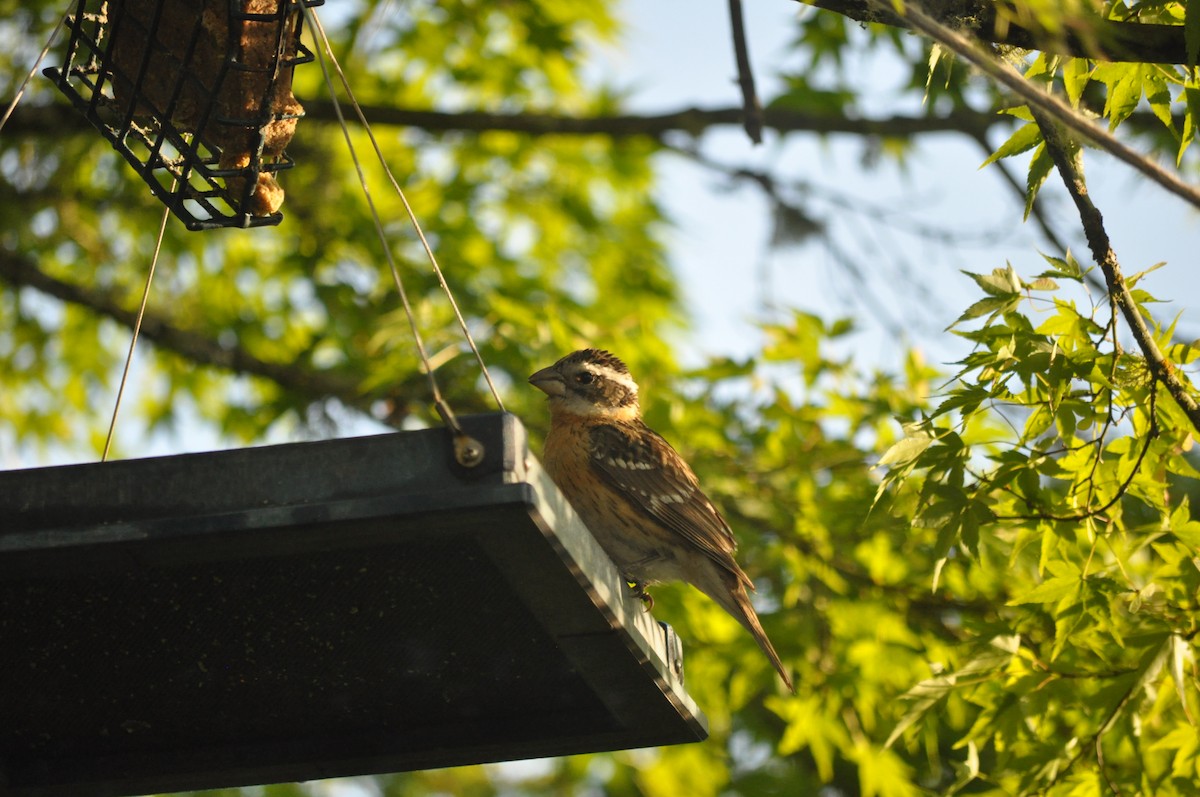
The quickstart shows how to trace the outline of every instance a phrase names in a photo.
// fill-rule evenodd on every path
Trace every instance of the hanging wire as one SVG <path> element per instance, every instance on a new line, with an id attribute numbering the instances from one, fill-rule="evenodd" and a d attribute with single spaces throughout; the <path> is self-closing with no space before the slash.
<path id="1" fill-rule="evenodd" d="M 424 369 L 429 383 L 435 406 L 443 421 L 453 434 L 456 459 L 462 466 L 473 467 L 482 461 L 484 453 L 483 444 L 466 434 L 442 395 L 405 288 L 393 255 L 380 217 L 369 189 L 363 169 L 354 146 L 337 97 L 337 93 L 320 47 L 316 47 L 317 60 L 330 93 L 333 106 L 372 218 L 374 226 L 399 294 Z M 329 57 L 333 59 L 332 49 L 311 7 L 304 6 L 304 12 L 314 30 L 321 32 L 322 42 Z M 432 251 L 421 234 L 427 252 L 432 258 Z M 416 220 L 409 207 L 410 217 L 416 225 Z M 406 208 L 409 203 L 400 192 Z"/>
<path id="2" fill-rule="evenodd" d="M 138 312 L 136 317 L 126 358 L 113 409 L 102 455 L 101 462 L 107 461 L 114 435 L 115 427 L 123 395 L 127 382 L 135 349 L 138 339 L 149 297 L 151 286 L 161 249 L 170 212 L 170 207 L 164 207 L 163 213 L 153 254 L 149 268 Z"/>
<path id="3" fill-rule="evenodd" d="M 0 130 L 2 130 L 14 111 L 18 103 L 23 97 L 28 84 L 54 44 L 64 25 L 66 19 L 65 15 L 60 15 L 58 23 L 51 34 L 46 44 L 39 55 L 30 71 L 25 77 L 13 98 L 0 119 Z"/>
<path id="4" fill-rule="evenodd" d="M 146 308 L 153 278 L 160 253 L 170 209 L 165 208 L 143 292 L 140 306 L 137 314 L 112 413 L 100 462 L 106 462 L 111 450 L 116 423 Z M 13 98 L 0 119 L 0 131 L 5 126 L 23 96 L 30 81 L 54 45 L 65 24 L 66 16 L 60 14 L 58 22 L 29 72 L 25 76 Z"/>
<path id="5" fill-rule="evenodd" d="M 499 409 L 504 412 L 504 406 L 479 349 L 470 332 L 463 315 L 444 276 L 443 272 L 415 214 L 385 158 L 372 128 L 368 122 L 332 49 L 329 38 L 314 10 L 306 7 L 306 14 L 310 14 L 310 23 L 327 53 L 350 103 L 369 138 L 378 160 L 392 186 L 400 198 L 442 289 L 449 302 L 462 332 L 478 363 L 491 393 Z M 345 125 L 335 97 L 334 104 L 339 120 Z M 335 92 L 330 84 L 331 95 Z"/>

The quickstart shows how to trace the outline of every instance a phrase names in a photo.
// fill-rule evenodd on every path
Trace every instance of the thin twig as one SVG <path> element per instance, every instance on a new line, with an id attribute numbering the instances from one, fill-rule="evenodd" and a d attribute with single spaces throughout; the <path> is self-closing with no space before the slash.
<path id="1" fill-rule="evenodd" d="M 1046 520 L 1058 522 L 1079 522 L 1090 518 L 1101 517 L 1112 507 L 1126 495 L 1133 481 L 1139 473 L 1143 462 L 1152 443 L 1158 435 L 1156 399 L 1157 389 L 1153 385 L 1149 397 L 1148 415 L 1150 423 L 1140 452 L 1124 482 L 1118 486 L 1111 499 L 1101 506 L 1094 509 L 1088 509 L 1075 514 L 1066 516 L 1041 513 L 1022 515 L 995 515 L 995 520 Z M 1098 447 L 1096 454 L 1097 462 L 1103 451 Z M 1102 444 L 1103 438 L 1099 437 L 1096 442 Z M 1009 490 L 1015 497 L 1016 493 Z M 1096 466 L 1092 470 L 1093 475 Z"/>
<path id="2" fill-rule="evenodd" d="M 731 182 L 747 182 L 758 187 L 774 208 L 785 207 L 794 214 L 793 220 L 805 225 L 804 234 L 815 236 L 825 233 L 827 223 L 807 212 L 808 200 L 827 204 L 839 210 L 861 215 L 874 223 L 937 242 L 959 246 L 991 245 L 1009 235 L 1008 230 L 979 231 L 972 234 L 960 233 L 948 227 L 920 222 L 906 205 L 898 207 L 895 202 L 870 202 L 855 194 L 802 180 L 781 180 L 768 171 L 724 162 L 706 155 L 697 147 L 668 145 L 664 149 L 710 171 L 723 176 Z M 789 200 L 787 195 L 804 198 L 799 200 Z"/>
<path id="3" fill-rule="evenodd" d="M 1107 774 L 1100 745 L 1104 736 L 1119 716 L 1122 710 L 1139 690 L 1139 679 L 1135 678 L 1133 683 L 1108 714 L 1095 733 L 1090 742 L 1096 752 L 1099 766 L 1106 783 L 1113 792 L 1115 797 L 1119 797 L 1120 793 Z M 1087 751 L 1087 745 L 1078 745 L 1077 751 L 1062 769 L 1055 773 L 1049 785 L 1053 786 L 1066 776 L 1083 757 Z"/>
<path id="4" fill-rule="evenodd" d="M 1200 433 L 1200 406 L 1176 370 L 1163 354 L 1132 296 L 1121 270 L 1104 225 L 1102 215 L 1091 200 L 1082 176 L 1075 161 L 1069 154 L 1060 129 L 1049 116 L 1038 109 L 1031 109 L 1035 120 L 1041 129 L 1047 150 L 1078 210 L 1089 247 L 1105 278 L 1109 294 L 1119 307 L 1146 361 L 1154 379 L 1161 382 L 1192 423 L 1194 429 Z"/>
<path id="5" fill-rule="evenodd" d="M 741 0 L 729 0 L 730 22 L 738 74 L 738 82 L 743 98 L 743 125 L 748 136 L 754 144 L 762 144 L 763 116 L 763 108 L 757 96 L 753 74 L 748 53 Z"/>

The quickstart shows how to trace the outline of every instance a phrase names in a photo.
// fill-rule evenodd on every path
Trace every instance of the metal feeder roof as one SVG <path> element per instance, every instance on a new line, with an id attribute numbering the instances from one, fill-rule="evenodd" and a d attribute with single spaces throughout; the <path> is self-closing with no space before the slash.
<path id="1" fill-rule="evenodd" d="M 0 796 L 125 795 L 396 771 L 699 741 L 707 737 L 706 720 L 682 687 L 679 640 L 629 596 L 620 575 L 532 457 L 517 418 L 500 414 L 463 418 L 463 426 L 486 447 L 484 462 L 469 471 L 454 463 L 450 434 L 439 429 L 331 441 L 0 473 Z"/>

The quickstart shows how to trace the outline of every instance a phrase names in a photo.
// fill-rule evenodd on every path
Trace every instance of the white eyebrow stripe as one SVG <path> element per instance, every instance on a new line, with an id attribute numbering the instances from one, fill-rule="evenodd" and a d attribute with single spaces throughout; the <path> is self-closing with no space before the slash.
<path id="1" fill-rule="evenodd" d="M 637 385 L 632 378 L 628 374 L 620 372 L 608 366 L 598 365 L 592 365 L 589 366 L 596 375 L 622 385 L 632 393 L 636 395 L 638 391 Z"/>

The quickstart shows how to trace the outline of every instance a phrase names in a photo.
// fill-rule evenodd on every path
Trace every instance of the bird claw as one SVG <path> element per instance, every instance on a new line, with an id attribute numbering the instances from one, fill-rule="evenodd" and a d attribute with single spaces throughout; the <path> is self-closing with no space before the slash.
<path id="1" fill-rule="evenodd" d="M 636 580 L 627 579 L 627 584 L 632 591 L 634 596 L 643 602 L 644 606 L 644 611 L 648 613 L 653 609 L 654 604 L 654 600 L 651 594 L 646 591 L 644 584 Z"/>

